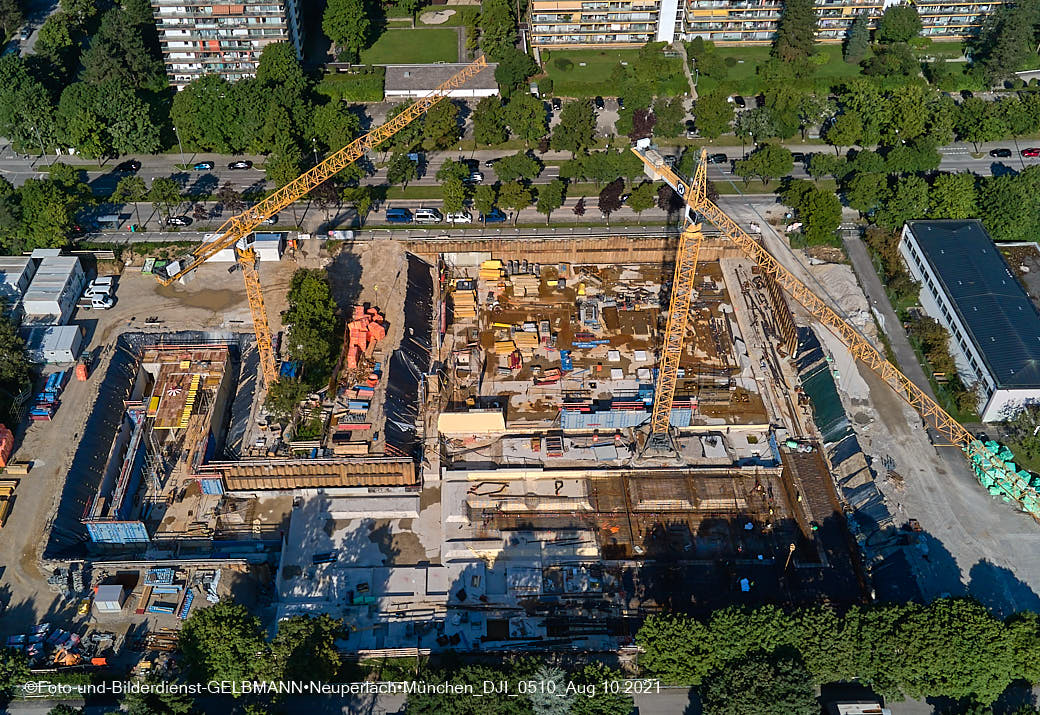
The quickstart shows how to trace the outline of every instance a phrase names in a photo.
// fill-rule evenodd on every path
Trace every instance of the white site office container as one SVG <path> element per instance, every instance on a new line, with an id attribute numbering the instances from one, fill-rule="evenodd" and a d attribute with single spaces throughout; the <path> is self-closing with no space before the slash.
<path id="1" fill-rule="evenodd" d="M 101 612 L 121 612 L 126 596 L 123 586 L 116 584 L 108 584 L 106 585 L 99 585 L 96 589 L 94 600 L 94 605 L 97 610 Z"/>
<path id="2" fill-rule="evenodd" d="M 29 256 L 0 256 L 0 297 L 9 307 L 18 303 L 27 289 L 36 270 L 36 262 Z"/>
<path id="3" fill-rule="evenodd" d="M 85 282 L 85 275 L 78 258 L 70 256 L 49 256 L 43 258 L 22 298 L 22 306 L 25 314 L 24 323 L 28 325 L 62 325 L 67 323 L 84 288 Z"/>
<path id="4" fill-rule="evenodd" d="M 62 326 L 39 326 L 23 329 L 20 333 L 24 340 L 29 361 L 36 364 L 49 363 L 72 363 L 76 361 L 82 348 L 83 340 L 83 331 L 81 327 L 76 325 L 64 325 Z"/>

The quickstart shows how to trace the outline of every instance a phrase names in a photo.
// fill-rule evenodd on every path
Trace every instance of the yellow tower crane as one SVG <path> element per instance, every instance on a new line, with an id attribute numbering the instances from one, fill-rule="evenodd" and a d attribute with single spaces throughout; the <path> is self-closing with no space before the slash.
<path id="1" fill-rule="evenodd" d="M 631 150 L 644 162 L 648 177 L 665 182 L 686 201 L 687 223 L 679 243 L 666 335 L 656 388 L 650 434 L 644 449 L 670 447 L 669 417 L 677 379 L 679 356 L 687 330 L 690 296 L 676 295 L 680 288 L 686 292 L 692 287 L 696 261 L 702 239 L 700 224 L 693 222 L 691 212 L 712 223 L 765 273 L 769 275 L 814 317 L 838 337 L 854 357 L 877 374 L 938 432 L 962 449 L 972 462 L 998 474 L 1020 493 L 1028 493 L 1033 490 L 1019 475 L 1017 469 L 990 452 L 985 446 L 888 360 L 858 332 L 706 196 L 706 150 L 702 149 L 701 156 L 692 182 L 685 181 L 666 165 L 661 155 L 653 149 L 637 147 Z"/>
<path id="2" fill-rule="evenodd" d="M 202 244 L 181 261 L 171 264 L 165 276 L 159 276 L 160 283 L 168 285 L 184 277 L 224 249 L 234 247 L 237 261 L 242 269 L 265 383 L 269 386 L 278 378 L 270 330 L 254 251 L 245 240 L 262 222 L 305 196 L 313 189 L 365 155 L 368 151 L 391 137 L 488 66 L 485 57 L 481 56 L 399 114 L 382 125 L 363 135 L 250 208 L 229 218 L 217 231 L 219 235 L 214 241 Z"/>

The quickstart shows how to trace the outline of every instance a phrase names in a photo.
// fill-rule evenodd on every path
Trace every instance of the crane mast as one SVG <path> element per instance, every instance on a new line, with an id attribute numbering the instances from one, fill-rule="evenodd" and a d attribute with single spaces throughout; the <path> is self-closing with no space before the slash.
<path id="1" fill-rule="evenodd" d="M 938 432 L 964 451 L 970 461 L 1001 473 L 1023 492 L 1031 488 L 1018 474 L 1017 470 L 992 453 L 964 427 L 890 362 L 868 341 L 713 202 L 706 196 L 706 150 L 702 149 L 701 155 L 692 185 L 682 179 L 666 165 L 656 152 L 633 148 L 633 152 L 644 162 L 649 176 L 663 180 L 687 201 L 687 211 L 693 211 L 714 225 L 765 273 L 769 275 L 816 319 L 838 337 L 854 357 L 878 375 Z M 677 376 L 678 360 L 668 361 L 663 356 L 655 397 L 655 418 L 658 402 L 667 402 L 670 411 Z M 677 258 L 677 276 L 681 261 Z M 666 341 L 666 351 L 673 348 Z M 655 432 L 652 422 L 651 435 Z"/>
<path id="2" fill-rule="evenodd" d="M 254 250 L 246 244 L 246 238 L 264 221 L 305 196 L 313 189 L 362 157 L 370 150 L 390 138 L 456 89 L 487 67 L 486 57 L 481 56 L 430 92 L 388 121 L 358 138 L 253 206 L 229 218 L 217 229 L 218 237 L 214 241 L 200 245 L 182 262 L 173 263 L 165 276 L 158 276 L 160 283 L 167 286 L 190 273 L 224 249 L 234 247 L 237 261 L 242 270 L 260 358 L 261 370 L 266 384 L 270 385 L 278 378 L 270 330 Z"/>

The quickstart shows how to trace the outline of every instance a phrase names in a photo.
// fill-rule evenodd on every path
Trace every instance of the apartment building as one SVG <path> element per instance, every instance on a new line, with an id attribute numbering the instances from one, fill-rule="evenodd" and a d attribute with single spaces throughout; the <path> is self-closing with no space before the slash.
<path id="1" fill-rule="evenodd" d="M 772 41 L 782 7 L 782 0 L 531 0 L 531 44 L 537 49 L 557 47 L 603 47 L 639 45 L 649 41 L 690 40 L 697 36 L 721 44 L 764 44 Z M 971 35 L 978 27 L 982 18 L 1004 0 L 979 2 L 950 0 L 924 0 L 916 5 L 924 25 L 922 33 L 926 37 L 956 39 Z M 820 19 L 818 37 L 823 42 L 840 42 L 856 16 L 865 11 L 875 20 L 897 0 L 817 0 L 816 5 Z"/>
<path id="2" fill-rule="evenodd" d="M 179 89 L 194 79 L 205 74 L 218 74 L 231 81 L 254 76 L 261 52 L 267 44 L 285 41 L 292 44 L 298 56 L 302 57 L 302 32 L 299 0 L 265 0 L 248 4 L 216 4 L 211 0 L 151 0 L 152 13 L 155 19 L 164 63 L 171 84 Z"/>

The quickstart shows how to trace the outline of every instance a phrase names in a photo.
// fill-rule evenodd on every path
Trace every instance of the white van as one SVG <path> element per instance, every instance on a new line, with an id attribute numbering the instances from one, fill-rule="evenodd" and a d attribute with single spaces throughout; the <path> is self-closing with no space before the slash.
<path id="1" fill-rule="evenodd" d="M 415 223 L 426 224 L 439 223 L 443 221 L 443 217 L 439 210 L 432 208 L 419 208 L 415 210 L 414 217 Z"/>
<path id="2" fill-rule="evenodd" d="M 90 308 L 95 309 L 106 310 L 110 308 L 114 305 L 114 299 L 108 295 L 99 295 L 90 298 Z"/>
<path id="3" fill-rule="evenodd" d="M 90 298 L 98 296 L 106 296 L 112 293 L 114 287 L 113 276 L 105 276 L 96 278 L 91 281 L 84 292 L 84 296 Z"/>

